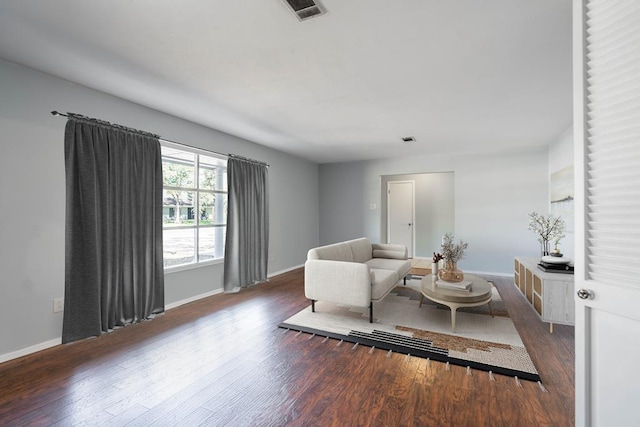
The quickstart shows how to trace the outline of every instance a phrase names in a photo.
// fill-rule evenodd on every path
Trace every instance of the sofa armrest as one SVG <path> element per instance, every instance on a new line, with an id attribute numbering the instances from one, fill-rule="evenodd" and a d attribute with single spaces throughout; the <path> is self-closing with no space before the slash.
<path id="1" fill-rule="evenodd" d="M 308 299 L 326 301 L 359 307 L 368 307 L 371 302 L 371 290 L 372 276 L 368 265 L 360 263 L 326 260 L 307 260 L 305 264 L 305 294 Z"/>
<path id="2" fill-rule="evenodd" d="M 403 259 L 408 259 L 408 251 L 406 246 L 396 244 L 392 244 L 372 243 L 372 252 L 373 258 Z"/>

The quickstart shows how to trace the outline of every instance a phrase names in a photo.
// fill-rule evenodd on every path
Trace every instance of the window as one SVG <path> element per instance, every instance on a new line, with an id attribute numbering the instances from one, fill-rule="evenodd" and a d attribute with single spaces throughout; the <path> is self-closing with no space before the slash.
<path id="1" fill-rule="evenodd" d="M 190 264 L 195 264 L 223 258 L 225 242 L 227 210 L 227 161 L 201 150 L 187 148 L 162 142 L 163 188 L 163 229 L 164 267 L 167 268 Z"/>

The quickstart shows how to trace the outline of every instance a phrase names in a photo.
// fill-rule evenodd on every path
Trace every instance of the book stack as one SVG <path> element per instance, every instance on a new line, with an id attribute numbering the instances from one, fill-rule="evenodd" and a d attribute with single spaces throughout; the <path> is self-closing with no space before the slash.
<path id="1" fill-rule="evenodd" d="M 553 264 L 547 263 L 540 261 L 538 265 L 538 268 L 546 272 L 561 273 L 570 274 L 574 274 L 574 267 L 569 264 Z"/>
<path id="2" fill-rule="evenodd" d="M 454 290 L 466 292 L 471 292 L 472 282 L 468 281 L 454 282 L 449 282 L 442 280 L 437 280 L 436 285 L 437 287 L 449 290 Z"/>
<path id="3" fill-rule="evenodd" d="M 538 268 L 546 272 L 573 274 L 574 272 L 574 266 L 571 264 L 569 259 L 560 257 L 544 256 L 538 264 Z"/>

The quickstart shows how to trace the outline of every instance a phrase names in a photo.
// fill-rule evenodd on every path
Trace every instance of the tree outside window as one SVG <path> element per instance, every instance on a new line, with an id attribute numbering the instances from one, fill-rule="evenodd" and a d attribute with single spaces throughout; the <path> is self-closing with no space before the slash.
<path id="1" fill-rule="evenodd" d="M 224 253 L 224 240 L 226 232 L 226 208 L 227 198 L 226 175 L 226 160 L 207 154 L 200 150 L 189 151 L 181 146 L 166 146 L 162 143 L 163 169 L 163 226 L 164 262 L 165 268 L 208 261 L 222 258 Z"/>

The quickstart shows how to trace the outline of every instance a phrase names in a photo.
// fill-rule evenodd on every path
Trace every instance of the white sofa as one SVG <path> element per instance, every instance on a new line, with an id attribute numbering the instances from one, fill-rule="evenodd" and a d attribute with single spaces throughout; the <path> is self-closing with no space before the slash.
<path id="1" fill-rule="evenodd" d="M 315 302 L 319 300 L 357 307 L 369 307 L 370 321 L 373 324 L 373 302 L 382 300 L 396 285 L 400 279 L 404 279 L 411 268 L 411 263 L 407 258 L 407 249 L 404 245 L 384 244 L 372 244 L 366 237 L 315 248 L 308 251 L 307 260 L 305 264 L 305 296 L 312 301 L 312 311 L 315 311 Z"/>

